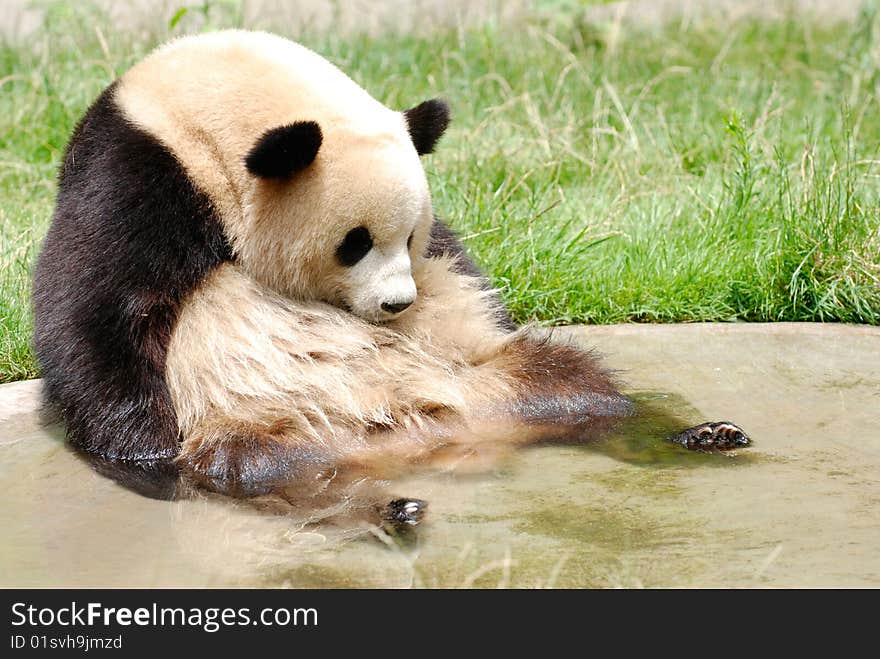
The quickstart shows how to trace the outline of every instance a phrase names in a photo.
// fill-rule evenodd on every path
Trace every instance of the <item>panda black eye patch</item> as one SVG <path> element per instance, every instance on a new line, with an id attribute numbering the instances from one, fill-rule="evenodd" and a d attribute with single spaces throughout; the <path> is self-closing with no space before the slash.
<path id="1" fill-rule="evenodd" d="M 349 231 L 343 240 L 336 249 L 336 257 L 339 263 L 344 266 L 349 267 L 354 265 L 358 262 L 369 252 L 373 245 L 372 237 L 369 231 L 366 227 L 360 226 Z"/>

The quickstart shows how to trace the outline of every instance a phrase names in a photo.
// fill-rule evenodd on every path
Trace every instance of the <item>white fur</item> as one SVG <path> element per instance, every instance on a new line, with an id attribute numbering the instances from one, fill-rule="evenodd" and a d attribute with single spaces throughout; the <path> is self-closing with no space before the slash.
<path id="1" fill-rule="evenodd" d="M 416 285 L 412 276 L 410 256 L 405 243 L 402 245 L 382 247 L 376 246 L 360 261 L 351 268 L 348 278 L 351 292 L 350 305 L 353 312 L 367 320 L 382 321 L 396 317 L 397 313 L 383 311 L 382 304 L 413 303 L 417 295 Z"/>
<path id="2" fill-rule="evenodd" d="M 441 411 L 462 418 L 478 419 L 490 414 L 511 393 L 513 384 L 505 374 L 504 349 L 517 335 L 505 335 L 495 328 L 485 296 L 472 279 L 449 272 L 449 261 L 440 261 L 424 272 L 430 277 L 441 277 L 453 285 L 438 285 L 395 325 L 378 325 L 360 321 L 328 304 L 295 302 L 266 290 L 232 265 L 221 266 L 183 309 L 170 345 L 165 373 L 184 438 L 183 455 L 218 437 L 230 426 L 269 427 L 283 425 L 290 440 L 336 461 L 377 449 L 369 443 L 369 428 L 402 429 L 418 427 Z M 412 445 L 407 435 L 406 449 L 418 454 L 436 448 L 439 437 Z M 478 314 L 455 317 L 469 307 L 480 309 Z"/>

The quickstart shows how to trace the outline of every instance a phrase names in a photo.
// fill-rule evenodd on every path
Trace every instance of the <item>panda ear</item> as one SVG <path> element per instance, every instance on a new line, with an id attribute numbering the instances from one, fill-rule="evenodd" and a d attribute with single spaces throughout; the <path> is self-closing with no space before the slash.
<path id="1" fill-rule="evenodd" d="M 255 176 L 272 179 L 286 179 L 310 165 L 314 160 L 322 142 L 322 131 L 315 121 L 301 121 L 292 124 L 281 126 L 268 130 L 259 138 L 246 157 L 245 161 L 248 171 Z"/>
<path id="2" fill-rule="evenodd" d="M 404 112 L 409 133 L 418 154 L 423 155 L 431 153 L 440 137 L 442 136 L 449 124 L 450 118 L 450 112 L 447 103 L 440 99 L 430 99 Z"/>

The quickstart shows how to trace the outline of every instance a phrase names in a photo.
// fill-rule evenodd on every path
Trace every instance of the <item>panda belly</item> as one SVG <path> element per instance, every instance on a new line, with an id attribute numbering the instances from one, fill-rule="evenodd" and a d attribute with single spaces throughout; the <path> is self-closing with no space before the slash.
<path id="1" fill-rule="evenodd" d="M 530 336 L 527 332 L 491 334 L 469 345 L 462 341 L 460 322 L 451 338 L 420 325 L 420 318 L 433 327 L 443 309 L 454 305 L 439 291 L 423 300 L 402 328 L 369 324 L 328 305 L 297 303 L 261 288 L 232 263 L 219 267 L 183 308 L 167 352 L 166 377 L 182 438 L 178 463 L 201 484 L 231 494 L 251 494 L 309 473 L 349 467 L 387 471 L 439 452 L 473 452 L 475 446 L 510 445 L 547 436 L 567 424 L 573 428 L 600 427 L 599 417 L 610 419 L 627 412 L 627 401 L 606 384 L 586 353 Z M 479 304 L 483 294 L 471 277 L 452 289 L 459 304 Z M 497 424 L 503 418 L 506 436 L 498 437 Z M 558 370 L 566 359 L 570 367 L 566 373 Z M 491 320 L 491 308 L 482 315 Z M 511 423 L 520 424 L 511 434 Z"/>
<path id="2" fill-rule="evenodd" d="M 443 417 L 468 418 L 471 409 L 487 397 L 480 389 L 497 390 L 504 385 L 497 374 L 470 374 L 462 353 L 443 356 L 435 349 L 392 329 L 360 321 L 352 315 L 327 305 L 298 303 L 268 292 L 230 263 L 217 269 L 183 307 L 167 351 L 166 378 L 182 439 L 179 462 L 201 480 L 221 490 L 259 486 L 296 477 L 303 470 L 335 466 L 370 458 L 386 460 L 428 452 L 437 444 L 418 429 Z"/>

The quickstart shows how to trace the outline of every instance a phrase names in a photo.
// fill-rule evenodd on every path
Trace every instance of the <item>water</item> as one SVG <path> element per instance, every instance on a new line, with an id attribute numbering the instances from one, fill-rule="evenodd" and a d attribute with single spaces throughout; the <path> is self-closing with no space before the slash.
<path id="1" fill-rule="evenodd" d="M 832 356 L 820 352 L 827 342 L 812 336 L 719 334 L 693 337 L 677 340 L 671 332 L 639 339 L 593 334 L 614 364 L 629 364 L 626 380 L 655 384 L 670 378 L 657 368 L 654 341 L 679 368 L 686 355 L 701 362 L 684 385 L 676 378 L 674 393 L 636 392 L 641 414 L 608 437 L 588 446 L 540 446 L 518 451 L 485 474 L 416 473 L 388 484 L 388 491 L 430 501 L 427 519 L 414 535 L 398 538 L 342 524 L 310 524 L 307 517 L 271 499 L 236 501 L 207 493 L 163 501 L 161 484 L 141 495 L 102 475 L 65 445 L 59 427 L 43 428 L 26 405 L 0 422 L 0 527 L 0 586 L 562 587 L 767 587 L 880 586 L 880 437 L 876 429 L 880 398 L 879 333 L 837 343 Z M 693 423 L 710 418 L 737 421 L 754 437 L 755 445 L 732 455 L 690 453 L 663 437 Z"/>

